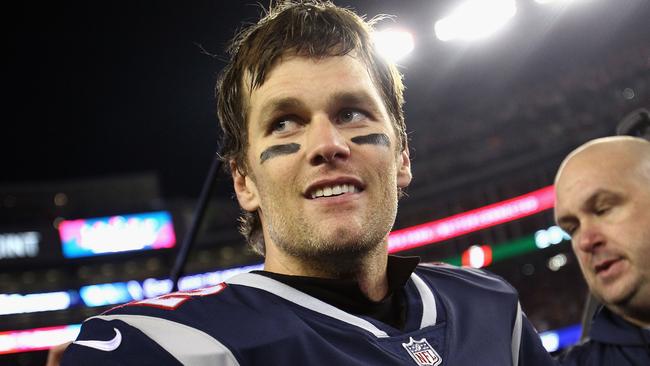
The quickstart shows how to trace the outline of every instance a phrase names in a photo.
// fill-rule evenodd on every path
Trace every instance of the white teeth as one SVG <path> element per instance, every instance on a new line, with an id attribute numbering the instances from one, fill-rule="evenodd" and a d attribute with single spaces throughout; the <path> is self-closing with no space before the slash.
<path id="1" fill-rule="evenodd" d="M 360 191 L 353 185 L 351 184 L 344 184 L 340 185 L 336 185 L 319 189 L 311 193 L 311 198 L 328 197 L 334 195 L 338 195 L 346 193 L 355 193 Z"/>

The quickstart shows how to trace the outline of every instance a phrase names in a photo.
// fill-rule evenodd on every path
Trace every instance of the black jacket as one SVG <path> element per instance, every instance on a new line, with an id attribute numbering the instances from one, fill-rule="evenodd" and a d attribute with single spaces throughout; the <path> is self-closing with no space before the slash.
<path id="1" fill-rule="evenodd" d="M 642 366 L 650 366 L 650 330 L 641 328 L 630 323 L 610 311 L 605 306 L 598 310 L 593 318 L 588 340 L 584 343 L 570 349 L 560 360 L 563 365 L 598 365 L 625 366 L 629 365 Z"/>

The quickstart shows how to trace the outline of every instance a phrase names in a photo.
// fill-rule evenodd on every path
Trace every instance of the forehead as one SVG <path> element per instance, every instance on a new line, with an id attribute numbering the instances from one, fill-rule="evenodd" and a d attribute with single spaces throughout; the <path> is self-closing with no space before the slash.
<path id="1" fill-rule="evenodd" d="M 257 113 L 269 103 L 282 98 L 292 98 L 314 104 L 324 102 L 336 94 L 351 93 L 363 94 L 381 104 L 381 107 L 385 110 L 379 91 L 372 79 L 366 65 L 360 58 L 349 55 L 318 58 L 298 56 L 285 56 L 279 59 L 271 69 L 263 84 L 249 93 L 250 97 L 248 105 L 251 119 L 255 119 Z"/>
<path id="2" fill-rule="evenodd" d="M 556 194 L 557 198 L 556 211 L 560 212 L 577 210 L 580 206 L 595 194 L 601 192 L 609 192 L 613 194 L 626 194 L 637 189 L 641 183 L 639 175 L 635 171 L 635 165 L 632 160 L 615 152 L 604 149 L 591 149 L 583 151 L 569 159 L 563 167 L 556 184 Z"/>

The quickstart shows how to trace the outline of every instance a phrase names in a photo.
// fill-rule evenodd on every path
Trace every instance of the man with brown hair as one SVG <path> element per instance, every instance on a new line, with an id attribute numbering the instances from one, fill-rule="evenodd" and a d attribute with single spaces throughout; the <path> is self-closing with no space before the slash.
<path id="1" fill-rule="evenodd" d="M 604 306 L 597 311 L 593 319 L 588 341 L 570 350 L 562 362 L 569 365 L 650 365 L 650 142 L 640 138 L 619 136 L 593 140 L 578 148 L 567 157 L 561 166 L 556 178 L 556 221 L 572 238 L 573 248 L 590 291 Z"/>
<path id="2" fill-rule="evenodd" d="M 411 173 L 402 106 L 403 84 L 395 66 L 378 55 L 371 39 L 372 25 L 350 11 L 324 1 L 281 2 L 256 24 L 239 33 L 231 48 L 231 58 L 218 83 L 219 115 L 224 132 L 223 157 L 231 173 L 237 198 L 244 212 L 241 230 L 253 248 L 265 258 L 265 270 L 236 276 L 222 284 L 193 292 L 180 292 L 121 306 L 84 322 L 80 335 L 65 354 L 63 364 L 96 363 L 224 365 L 543 365 L 552 363 L 537 335 L 521 311 L 515 290 L 503 281 L 481 271 L 444 266 L 418 266 L 418 258 L 388 257 L 387 238 L 395 219 L 400 191 L 410 183 Z"/>

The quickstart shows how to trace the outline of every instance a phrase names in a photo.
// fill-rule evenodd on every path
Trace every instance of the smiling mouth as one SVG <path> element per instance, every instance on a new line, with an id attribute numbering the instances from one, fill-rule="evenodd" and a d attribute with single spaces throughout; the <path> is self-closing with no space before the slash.
<path id="1" fill-rule="evenodd" d="M 308 196 L 312 199 L 337 196 L 342 195 L 348 193 L 357 193 L 363 190 L 352 184 L 336 184 L 338 185 L 327 186 L 319 188 L 311 192 L 312 193 Z"/>

